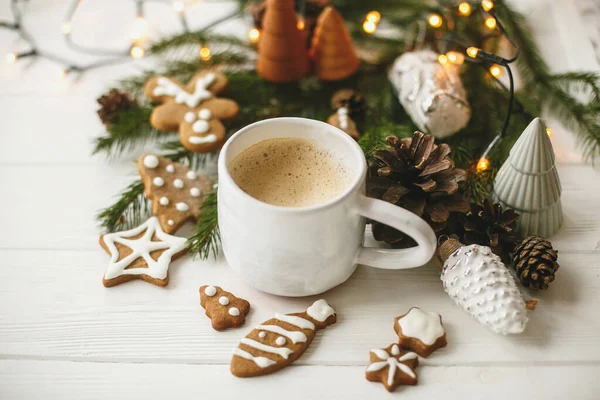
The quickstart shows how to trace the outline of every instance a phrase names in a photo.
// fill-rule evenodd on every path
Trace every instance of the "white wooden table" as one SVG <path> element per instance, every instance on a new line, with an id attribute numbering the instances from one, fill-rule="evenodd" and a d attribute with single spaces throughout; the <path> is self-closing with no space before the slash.
<path id="1" fill-rule="evenodd" d="M 0 68 L 0 399 L 113 399 L 212 398 L 361 399 L 403 397 L 414 399 L 597 399 L 600 388 L 600 224 L 600 174 L 581 162 L 571 135 L 550 119 L 563 189 L 564 227 L 552 240 L 559 252 L 560 272 L 548 292 L 536 294 L 541 300 L 524 334 L 509 338 L 493 334 L 456 307 L 443 291 L 434 265 L 406 271 L 385 271 L 360 267 L 348 282 L 323 295 L 338 311 L 338 323 L 319 333 L 311 347 L 293 366 L 271 376 L 244 380 L 233 377 L 228 370 L 231 352 L 245 333 L 274 313 L 304 310 L 315 298 L 289 299 L 266 295 L 242 283 L 221 257 L 212 263 L 183 258 L 172 264 L 169 287 L 163 289 L 138 280 L 106 290 L 100 282 L 109 258 L 98 244 L 99 231 L 93 218 L 97 210 L 111 203 L 114 195 L 136 176 L 133 154 L 112 163 L 90 155 L 91 139 L 103 131 L 95 112 L 95 99 L 117 79 L 135 73 L 141 67 L 131 63 L 87 73 L 80 82 L 56 80 L 57 65 L 42 60 L 28 67 L 26 62 Z M 364 370 L 372 347 L 384 347 L 396 340 L 392 319 L 414 305 L 443 314 L 450 345 L 422 362 L 418 369 L 420 384 L 389 395 L 381 385 L 365 381 Z M 527 5 L 542 51 L 554 71 L 599 68 L 575 9 L 565 0 Z M 124 43 L 134 12 L 117 1 L 90 0 L 73 26 L 80 39 L 109 46 Z M 244 327 L 221 333 L 213 331 L 199 304 L 198 286 L 215 283 L 250 301 L 253 308 Z M 25 21 L 43 46 L 83 60 L 89 59 L 66 50 L 59 30 L 67 2 L 32 0 Z M 228 11 L 228 3 L 197 3 L 189 14 L 194 27 Z M 170 10 L 153 5 L 147 19 L 157 33 L 176 32 L 178 28 Z M 15 34 L 0 30 L 0 55 L 15 48 Z M 248 27 L 242 23 L 227 23 L 222 29 L 244 35 Z M 0 15 L 8 15 L 8 2 L 0 3 Z"/>

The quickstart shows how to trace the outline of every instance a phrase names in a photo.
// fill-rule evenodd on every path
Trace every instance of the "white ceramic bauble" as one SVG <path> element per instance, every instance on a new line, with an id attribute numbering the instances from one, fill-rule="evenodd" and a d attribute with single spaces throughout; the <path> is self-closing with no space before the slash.
<path id="1" fill-rule="evenodd" d="M 517 334 L 523 332 L 528 320 L 524 301 L 514 279 L 499 257 L 493 253 L 489 247 L 477 245 L 461 246 L 451 254 L 444 263 L 441 275 L 444 289 L 454 301 L 458 305 L 477 320 L 498 334 Z"/>
<path id="2" fill-rule="evenodd" d="M 520 215 L 517 225 L 517 229 L 523 236 L 536 235 L 548 238 L 560 228 L 563 217 L 560 197 L 562 189 L 557 171 L 555 167 L 555 157 L 551 143 L 543 123 L 539 118 L 535 118 L 523 132 L 511 150 L 508 158 L 499 170 L 495 180 L 493 193 L 494 201 L 501 203 L 504 207 L 516 210 Z"/>
<path id="3" fill-rule="evenodd" d="M 456 65 L 449 63 L 442 65 L 438 60 L 438 55 L 429 49 L 416 52 L 407 52 L 396 59 L 389 73 L 389 78 L 403 107 L 420 130 L 433 135 L 438 138 L 447 137 L 464 128 L 469 123 L 471 112 L 464 88 Z"/>

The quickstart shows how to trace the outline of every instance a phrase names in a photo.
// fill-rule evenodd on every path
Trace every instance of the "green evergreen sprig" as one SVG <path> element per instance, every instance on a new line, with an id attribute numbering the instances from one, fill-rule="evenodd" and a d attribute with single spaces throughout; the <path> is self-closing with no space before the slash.
<path id="1" fill-rule="evenodd" d="M 215 258 L 218 253 L 218 248 L 220 241 L 220 236 L 218 224 L 217 195 L 216 191 L 209 193 L 202 206 L 202 216 L 195 227 L 194 231 L 188 239 L 188 252 L 194 256 L 198 256 L 205 261 L 212 253 Z"/>

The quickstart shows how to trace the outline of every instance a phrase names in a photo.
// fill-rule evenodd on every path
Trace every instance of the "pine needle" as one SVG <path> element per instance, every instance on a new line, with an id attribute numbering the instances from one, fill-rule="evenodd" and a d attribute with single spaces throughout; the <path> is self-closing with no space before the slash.
<path id="1" fill-rule="evenodd" d="M 188 239 L 188 252 L 195 257 L 198 256 L 205 261 L 212 253 L 215 258 L 218 254 L 218 248 L 220 241 L 220 236 L 218 224 L 217 195 L 216 190 L 209 194 L 201 207 L 202 211 L 202 217 L 198 222 L 193 233 Z"/>

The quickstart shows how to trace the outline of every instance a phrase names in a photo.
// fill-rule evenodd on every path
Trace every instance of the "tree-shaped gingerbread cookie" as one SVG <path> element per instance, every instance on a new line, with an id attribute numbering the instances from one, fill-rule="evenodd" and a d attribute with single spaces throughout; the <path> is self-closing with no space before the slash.
<path id="1" fill-rule="evenodd" d="M 239 105 L 232 100 L 215 97 L 227 87 L 227 79 L 223 74 L 212 71 L 203 71 L 196 74 L 186 86 L 171 78 L 162 76 L 154 77 L 148 80 L 144 89 L 146 96 L 153 101 L 160 103 L 153 111 L 150 118 L 150 122 L 153 127 L 162 131 L 179 131 L 181 143 L 187 149 L 193 152 L 200 153 L 212 152 L 220 149 L 225 140 L 225 128 L 221 121 L 235 117 L 239 111 Z"/>

